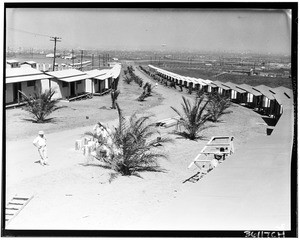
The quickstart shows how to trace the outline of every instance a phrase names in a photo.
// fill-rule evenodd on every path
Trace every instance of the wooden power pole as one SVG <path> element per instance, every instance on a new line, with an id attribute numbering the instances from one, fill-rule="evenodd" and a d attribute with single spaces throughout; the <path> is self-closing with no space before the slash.
<path id="1" fill-rule="evenodd" d="M 94 62 L 94 54 L 92 54 L 92 68 L 93 70 Z"/>
<path id="2" fill-rule="evenodd" d="M 81 50 L 81 66 L 80 70 L 82 71 L 82 66 L 83 54 L 83 50 Z"/>
<path id="3" fill-rule="evenodd" d="M 72 48 L 72 53 L 71 57 L 72 61 L 72 68 L 74 68 L 74 50 Z"/>
<path id="4" fill-rule="evenodd" d="M 54 49 L 53 64 L 53 72 L 55 69 L 55 65 L 56 51 L 56 42 L 61 42 L 61 38 L 57 37 L 49 37 L 51 38 L 50 41 L 54 41 Z"/>

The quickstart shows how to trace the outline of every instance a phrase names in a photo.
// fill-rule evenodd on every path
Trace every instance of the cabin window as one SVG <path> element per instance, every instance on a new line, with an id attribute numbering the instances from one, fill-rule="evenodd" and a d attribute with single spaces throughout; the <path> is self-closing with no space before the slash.
<path id="1" fill-rule="evenodd" d="M 31 80 L 33 81 L 28 81 L 27 83 L 27 87 L 34 87 L 35 85 L 35 80 Z"/>
<path id="2" fill-rule="evenodd" d="M 68 87 L 68 83 L 63 81 L 62 83 L 62 87 Z"/>

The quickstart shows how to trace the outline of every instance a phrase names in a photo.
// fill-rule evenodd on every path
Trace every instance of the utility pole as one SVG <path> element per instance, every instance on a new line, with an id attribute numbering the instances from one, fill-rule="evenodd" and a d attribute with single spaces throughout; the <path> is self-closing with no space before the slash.
<path id="1" fill-rule="evenodd" d="M 94 62 L 94 54 L 92 54 L 92 68 L 93 70 Z"/>
<path id="2" fill-rule="evenodd" d="M 51 38 L 50 41 L 54 41 L 54 49 L 53 64 L 53 72 L 55 69 L 55 64 L 56 50 L 56 42 L 61 42 L 61 38 L 57 37 L 49 37 Z"/>
<path id="3" fill-rule="evenodd" d="M 101 60 L 101 56 L 99 54 L 99 70 L 100 68 Z"/>
<path id="4" fill-rule="evenodd" d="M 81 72 L 82 70 L 82 64 L 83 54 L 83 50 L 81 50 Z"/>
<path id="5" fill-rule="evenodd" d="M 74 50 L 72 48 L 72 53 L 71 57 L 72 61 L 72 68 L 74 68 Z"/>

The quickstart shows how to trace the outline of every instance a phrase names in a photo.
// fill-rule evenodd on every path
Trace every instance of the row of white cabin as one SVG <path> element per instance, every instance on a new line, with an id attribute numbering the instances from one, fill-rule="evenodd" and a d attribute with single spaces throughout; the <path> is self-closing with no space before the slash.
<path id="1" fill-rule="evenodd" d="M 52 71 L 53 67 L 53 64 L 47 63 L 38 63 L 34 61 L 28 61 L 20 62 L 17 60 L 7 60 L 6 63 L 6 68 L 33 68 L 44 72 L 48 71 Z M 79 62 L 72 64 L 68 64 L 60 63 L 62 64 L 55 63 L 55 70 L 76 69 L 80 69 L 85 67 L 91 65 L 92 62 L 90 61 L 85 61 L 81 63 Z M 110 63 L 109 61 L 108 66 L 113 66 L 115 62 Z"/>
<path id="2" fill-rule="evenodd" d="M 230 98 L 234 102 L 255 109 L 262 111 L 265 114 L 277 118 L 279 118 L 283 111 L 283 106 L 293 106 L 293 91 L 285 87 L 270 88 L 270 87 L 263 85 L 256 86 L 254 87 L 247 84 L 237 84 L 230 82 L 225 83 L 218 81 L 205 80 L 200 78 L 196 78 L 184 76 L 174 73 L 165 70 L 152 65 L 148 65 L 149 69 L 149 74 L 157 78 L 161 78 L 171 82 L 175 82 L 175 84 L 183 86 L 187 88 L 191 87 L 195 90 L 204 89 L 202 90 L 209 93 L 212 92 L 217 92 L 221 94 Z"/>
<path id="3" fill-rule="evenodd" d="M 7 68 L 5 76 L 5 97 L 7 106 L 21 102 L 19 91 L 21 91 L 28 96 L 37 93 L 41 93 L 51 88 L 55 90 L 54 99 L 68 99 L 88 93 L 95 94 L 95 95 L 100 94 L 112 88 L 113 85 L 120 75 L 121 69 L 121 64 L 116 64 L 113 68 L 109 69 L 98 70 L 96 69 L 84 72 L 75 69 L 71 69 L 49 72 L 43 72 L 33 68 Z"/>

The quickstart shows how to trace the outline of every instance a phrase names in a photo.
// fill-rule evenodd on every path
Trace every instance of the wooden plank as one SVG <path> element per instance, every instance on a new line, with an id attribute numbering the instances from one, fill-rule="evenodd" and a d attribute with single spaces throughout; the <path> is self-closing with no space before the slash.
<path id="1" fill-rule="evenodd" d="M 30 198 L 24 198 L 18 197 L 14 197 L 13 200 L 22 200 L 26 201 Z"/>
<path id="2" fill-rule="evenodd" d="M 19 213 L 29 202 L 33 197 L 34 196 L 32 196 L 28 198 L 22 197 L 13 197 L 11 201 L 11 202 L 8 203 L 7 208 L 12 208 L 11 205 L 15 205 L 14 206 L 13 208 L 17 208 L 19 209 L 12 212 L 10 211 L 5 212 L 6 219 L 7 219 L 6 223 L 6 227 L 12 219 L 16 217 Z"/>
<path id="3" fill-rule="evenodd" d="M 14 210 L 8 209 L 6 207 L 5 211 L 5 215 L 13 215 L 17 213 L 18 210 L 19 212 L 19 209 Z"/>
<path id="4" fill-rule="evenodd" d="M 23 205 L 23 203 L 22 203 L 8 202 L 10 203 L 7 204 L 16 206 L 19 205 Z"/>

